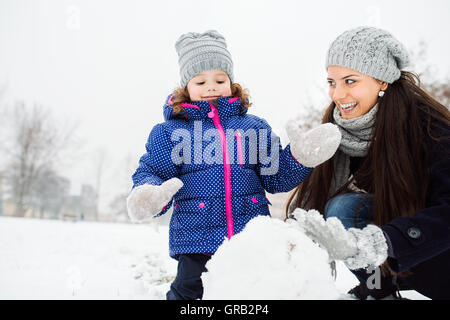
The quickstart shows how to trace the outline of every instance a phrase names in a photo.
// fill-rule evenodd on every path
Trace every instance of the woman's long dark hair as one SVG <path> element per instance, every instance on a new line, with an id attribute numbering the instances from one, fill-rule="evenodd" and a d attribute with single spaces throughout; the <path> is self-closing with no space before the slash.
<path id="1" fill-rule="evenodd" d="M 348 186 L 353 180 L 357 181 L 357 186 L 374 195 L 374 209 L 373 216 L 375 225 L 382 226 L 398 216 L 411 216 L 424 207 L 429 178 L 429 168 L 427 159 L 430 139 L 437 141 L 450 138 L 440 135 L 450 124 L 450 113 L 447 108 L 432 97 L 421 87 L 419 78 L 411 72 L 402 71 L 401 76 L 398 80 L 388 86 L 383 97 L 379 98 L 377 116 L 374 126 L 372 140 L 366 157 L 361 166 L 354 174 L 354 178 L 343 186 L 333 195 L 329 195 L 331 182 L 334 175 L 334 157 L 315 168 L 303 183 L 291 194 L 286 209 L 286 217 L 292 200 L 296 198 L 295 207 L 318 210 L 323 213 L 326 202 L 332 197 L 340 193 L 346 192 Z M 333 122 L 333 110 L 336 104 L 332 102 L 326 110 L 321 123 Z"/>

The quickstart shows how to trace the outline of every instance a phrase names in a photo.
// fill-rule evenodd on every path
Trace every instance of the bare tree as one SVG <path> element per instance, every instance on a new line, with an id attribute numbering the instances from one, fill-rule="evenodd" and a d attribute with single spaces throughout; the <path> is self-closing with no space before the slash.
<path id="1" fill-rule="evenodd" d="M 127 214 L 126 202 L 126 198 L 127 198 L 129 192 L 122 192 L 124 193 L 116 194 L 114 197 L 110 202 L 109 204 L 109 208 L 111 212 L 111 214 L 114 218 L 115 221 L 124 222 L 129 222 Z"/>
<path id="2" fill-rule="evenodd" d="M 309 130 L 319 125 L 322 121 L 323 114 L 330 102 L 328 97 L 326 88 L 317 84 L 316 83 L 315 87 L 311 88 L 305 93 L 304 97 L 301 102 L 301 112 L 298 118 L 302 121 L 301 126 L 305 131 Z"/>
<path id="3" fill-rule="evenodd" d="M 98 221 L 98 196 L 96 192 L 94 187 L 88 184 L 83 184 L 82 186 L 80 198 L 80 211 L 81 219 L 92 220 Z"/>
<path id="4" fill-rule="evenodd" d="M 105 173 L 107 169 L 107 164 L 108 154 L 105 148 L 100 147 L 94 152 L 92 161 L 94 168 L 93 166 L 95 180 L 95 184 L 96 202 L 95 219 L 97 222 L 98 218 L 99 205 L 103 184 Z"/>
<path id="5" fill-rule="evenodd" d="M 60 161 L 61 154 L 68 146 L 72 135 L 75 129 L 75 126 L 60 125 L 52 116 L 49 110 L 38 104 L 29 107 L 23 102 L 15 102 L 13 109 L 9 114 L 10 136 L 5 144 L 7 157 L 5 175 L 6 185 L 16 206 L 14 216 L 24 216 L 26 212 L 31 206 L 33 202 L 33 190 L 36 190 L 36 184 L 42 174 L 52 170 L 57 162 Z"/>
<path id="6" fill-rule="evenodd" d="M 437 66 L 429 63 L 427 56 L 428 46 L 426 42 L 421 40 L 416 47 L 410 50 L 411 55 L 413 63 L 414 70 L 419 76 L 421 80 L 423 86 L 432 96 L 449 109 L 450 109 L 450 75 L 446 74 L 442 80 L 436 76 L 438 73 Z"/>
<path id="7" fill-rule="evenodd" d="M 7 82 L 3 83 L 5 84 L 0 85 L 0 145 L 4 145 L 5 142 L 3 140 L 5 136 L 4 132 L 5 130 L 5 125 L 4 120 L 5 122 L 4 107 L 4 97 L 7 90 Z M 4 173 L 2 171 L 2 167 L 4 163 L 4 157 L 1 157 L 0 160 L 0 215 L 4 214 L 3 213 L 4 189 L 3 186 L 4 177 Z M 0 147 L 0 151 L 2 150 Z"/>
<path id="8" fill-rule="evenodd" d="M 59 215 L 68 197 L 70 189 L 70 181 L 66 178 L 57 175 L 53 170 L 46 168 L 42 172 L 37 178 L 35 183 L 32 185 L 31 196 L 31 202 L 34 215 L 38 214 L 39 218 L 43 218 L 46 213 L 50 213 L 52 218 L 57 218 Z"/>
<path id="9" fill-rule="evenodd" d="M 115 180 L 116 184 L 114 191 L 114 196 L 109 203 L 109 208 L 112 215 L 116 221 L 125 222 L 129 222 L 126 205 L 126 199 L 131 191 L 132 185 L 132 181 L 131 177 L 136 169 L 136 165 L 137 161 L 136 156 L 128 152 L 122 159 L 119 163 L 116 170 Z"/>
<path id="10" fill-rule="evenodd" d="M 436 99 L 450 110 L 450 79 L 444 80 L 446 81 L 432 82 L 425 85 L 425 86 L 428 92 Z"/>

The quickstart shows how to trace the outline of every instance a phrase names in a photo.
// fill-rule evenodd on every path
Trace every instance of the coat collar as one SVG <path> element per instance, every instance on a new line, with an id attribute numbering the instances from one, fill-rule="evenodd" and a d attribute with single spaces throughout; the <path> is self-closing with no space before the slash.
<path id="1" fill-rule="evenodd" d="M 219 118 L 224 119 L 244 114 L 247 112 L 247 108 L 243 107 L 238 97 L 221 97 L 217 99 L 209 101 L 205 100 L 197 101 L 192 101 L 182 104 L 185 111 L 178 114 L 174 114 L 171 105 L 172 94 L 171 96 L 169 96 L 165 105 L 164 106 L 164 116 L 165 120 L 184 118 L 188 120 L 198 120 L 209 119 L 208 115 L 211 111 L 211 104 L 218 110 Z"/>

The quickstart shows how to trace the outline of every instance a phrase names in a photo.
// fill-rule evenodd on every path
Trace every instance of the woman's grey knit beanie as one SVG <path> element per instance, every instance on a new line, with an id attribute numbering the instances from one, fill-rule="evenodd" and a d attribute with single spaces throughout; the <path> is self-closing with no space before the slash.
<path id="1" fill-rule="evenodd" d="M 192 32 L 181 35 L 176 42 L 175 47 L 178 54 L 181 80 L 181 87 L 184 88 L 191 78 L 204 71 L 212 69 L 216 69 L 221 70 L 227 73 L 232 83 L 233 80 L 233 64 L 232 59 L 227 47 L 224 37 L 215 30 L 209 30 L 203 33 L 194 33 Z"/>
<path id="2" fill-rule="evenodd" d="M 343 66 L 388 83 L 392 83 L 400 77 L 400 71 L 409 64 L 409 56 L 405 47 L 387 31 L 372 27 L 358 27 L 345 32 L 335 39 L 328 51 L 326 62 L 326 68 L 331 65 Z"/>

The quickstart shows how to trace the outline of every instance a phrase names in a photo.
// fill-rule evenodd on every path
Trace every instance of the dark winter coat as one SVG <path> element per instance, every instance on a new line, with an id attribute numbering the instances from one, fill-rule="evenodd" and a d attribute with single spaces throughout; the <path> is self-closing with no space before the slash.
<path id="1" fill-rule="evenodd" d="M 437 142 L 427 137 L 427 148 L 426 152 L 430 175 L 430 179 L 427 191 L 425 208 L 419 211 L 413 217 L 398 217 L 381 227 L 389 239 L 388 243 L 391 255 L 388 259 L 389 266 L 396 272 L 401 273 L 405 271 L 413 272 L 410 276 L 400 278 L 400 282 L 413 289 L 431 298 L 441 299 L 443 298 L 450 299 L 450 159 L 450 128 L 445 127 L 433 132 L 433 136 L 448 137 Z M 357 170 L 365 158 L 351 158 L 351 173 Z"/>
<path id="2" fill-rule="evenodd" d="M 174 208 L 169 231 L 170 256 L 187 253 L 214 253 L 226 237 L 230 237 L 242 230 L 249 220 L 259 215 L 270 215 L 268 207 L 269 202 L 265 195 L 265 190 L 271 193 L 290 191 L 301 183 L 312 169 L 304 167 L 292 157 L 289 144 L 284 150 L 279 144 L 279 139 L 265 120 L 249 114 L 237 98 L 223 97 L 213 101 L 198 101 L 183 105 L 185 112 L 175 115 L 172 111 L 170 96 L 164 107 L 165 122 L 156 125 L 151 132 L 146 145 L 147 153 L 141 157 L 139 167 L 133 175 L 134 187 L 144 184 L 160 185 L 164 181 L 174 177 L 181 179 L 184 185 L 160 214 L 165 213 L 172 205 Z"/>
<path id="3" fill-rule="evenodd" d="M 412 217 L 400 217 L 396 218 L 382 228 L 389 238 L 393 251 L 394 257 L 388 258 L 389 265 L 397 272 L 409 271 L 413 274 L 400 280 L 415 290 L 431 298 L 442 299 L 450 299 L 450 129 L 448 125 L 437 134 L 446 137 L 439 142 L 433 140 L 429 137 L 427 154 L 430 176 L 426 197 L 426 203 L 425 208 L 419 211 Z"/>

